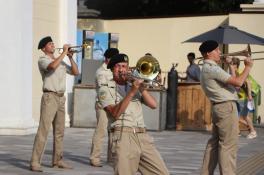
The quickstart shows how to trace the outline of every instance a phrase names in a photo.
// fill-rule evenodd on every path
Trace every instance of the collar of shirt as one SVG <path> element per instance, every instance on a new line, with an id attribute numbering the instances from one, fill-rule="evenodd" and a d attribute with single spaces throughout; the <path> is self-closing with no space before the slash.
<path id="1" fill-rule="evenodd" d="M 102 66 L 104 69 L 105 70 L 109 70 L 111 69 L 107 69 L 107 64 L 104 62 Z"/>

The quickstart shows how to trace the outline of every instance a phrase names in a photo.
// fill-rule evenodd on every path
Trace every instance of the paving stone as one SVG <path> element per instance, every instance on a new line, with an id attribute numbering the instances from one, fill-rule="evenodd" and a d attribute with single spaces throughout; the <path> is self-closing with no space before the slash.
<path id="1" fill-rule="evenodd" d="M 113 174 L 113 169 L 110 165 L 106 163 L 106 159 L 107 140 L 103 143 L 104 151 L 102 157 L 103 162 L 105 165 L 101 168 L 93 167 L 89 165 L 89 157 L 92 137 L 94 129 L 80 128 L 66 128 L 64 142 L 64 160 L 74 166 L 74 170 L 69 170 L 55 169 L 51 167 L 52 153 L 52 133 L 51 131 L 48 137 L 48 142 L 44 154 L 42 163 L 44 172 L 42 173 L 38 173 L 29 171 L 29 162 L 32 152 L 32 148 L 35 135 L 19 136 L 0 136 L 0 175 L 71 175 L 108 175 Z M 204 150 L 211 133 L 206 132 L 181 131 L 164 131 L 160 132 L 148 132 L 153 137 L 157 148 L 160 152 L 169 170 L 171 175 L 199 175 L 203 157 Z M 257 128 L 258 138 L 250 140 L 243 136 L 239 138 L 238 164 L 247 160 L 251 157 L 262 152 L 263 152 L 264 138 L 264 128 Z M 264 169 L 260 169 L 257 175 L 264 175 Z M 215 175 L 220 174 L 217 169 Z"/>

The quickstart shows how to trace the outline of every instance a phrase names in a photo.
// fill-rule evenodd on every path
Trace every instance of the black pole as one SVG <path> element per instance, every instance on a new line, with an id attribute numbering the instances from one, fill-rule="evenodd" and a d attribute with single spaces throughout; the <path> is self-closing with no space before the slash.
<path id="1" fill-rule="evenodd" d="M 166 129 L 171 130 L 176 130 L 176 126 L 177 110 L 177 96 L 178 78 L 178 74 L 176 70 L 175 69 L 175 65 L 173 64 L 171 69 L 169 73 L 168 74 L 168 81 L 167 98 L 167 114 Z"/>

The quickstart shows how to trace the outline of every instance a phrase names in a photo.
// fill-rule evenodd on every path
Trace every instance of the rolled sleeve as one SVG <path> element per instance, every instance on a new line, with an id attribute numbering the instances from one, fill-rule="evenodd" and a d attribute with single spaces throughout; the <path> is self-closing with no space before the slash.
<path id="1" fill-rule="evenodd" d="M 39 68 L 42 70 L 47 71 L 47 69 L 50 63 L 52 63 L 52 60 L 46 57 L 40 57 L 38 61 Z"/>

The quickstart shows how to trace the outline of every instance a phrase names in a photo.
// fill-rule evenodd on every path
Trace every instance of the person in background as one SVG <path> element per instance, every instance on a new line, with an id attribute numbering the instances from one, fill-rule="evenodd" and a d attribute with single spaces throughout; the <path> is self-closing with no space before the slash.
<path id="1" fill-rule="evenodd" d="M 252 139 L 257 137 L 257 134 L 255 129 L 254 128 L 253 123 L 249 116 L 248 117 L 249 112 L 248 105 L 247 107 L 248 102 L 254 103 L 253 100 L 251 89 L 251 82 L 249 78 L 248 77 L 242 87 L 238 88 L 238 94 L 239 114 L 240 118 L 239 119 L 242 123 L 246 123 L 246 124 L 249 128 L 250 132 L 247 137 L 248 139 Z M 239 58 L 233 56 L 231 64 L 235 67 L 234 68 L 236 76 L 239 76 L 241 73 L 240 69 L 239 71 L 240 62 Z"/>
<path id="2" fill-rule="evenodd" d="M 110 130 L 112 135 L 111 148 L 114 160 L 114 175 L 135 175 L 138 170 L 143 175 L 168 175 L 169 173 L 159 153 L 155 147 L 152 138 L 147 134 L 143 118 L 142 103 L 154 110 L 157 106 L 157 102 L 153 96 L 145 89 L 142 79 L 134 79 L 131 86 L 127 81 L 127 75 L 129 67 L 128 60 L 128 56 L 125 54 L 118 54 L 113 56 L 108 65 L 107 68 L 111 69 L 113 76 L 113 81 L 108 82 L 107 86 L 101 86 L 99 90 L 99 100 L 105 110 L 112 119 Z"/>
<path id="3" fill-rule="evenodd" d="M 220 50 L 216 41 L 212 40 L 207 40 L 200 45 L 199 49 L 204 59 L 204 63 L 201 72 L 201 85 L 204 92 L 211 102 L 212 106 L 212 135 L 207 144 L 201 170 L 201 175 L 212 175 L 218 163 L 219 165 L 220 175 L 236 175 L 236 164 L 238 145 L 238 134 L 239 130 L 238 125 L 238 114 L 236 101 L 238 100 L 236 89 L 235 87 L 239 87 L 243 85 L 253 65 L 253 61 L 249 56 L 244 60 L 245 68 L 239 76 L 235 76 L 234 74 L 230 74 L 222 69 L 218 64 L 220 61 Z"/>
<path id="4" fill-rule="evenodd" d="M 66 44 L 63 47 L 63 51 L 58 57 L 54 57 L 55 47 L 51 37 L 48 36 L 40 40 L 38 47 L 45 54 L 39 58 L 38 63 L 39 69 L 42 77 L 43 83 L 43 93 L 41 101 L 41 105 L 39 125 L 37 133 L 35 137 L 30 165 L 30 169 L 33 171 L 42 172 L 41 163 L 42 156 L 44 152 L 45 147 L 47 140 L 47 138 L 51 124 L 52 124 L 53 128 L 53 155 L 52 162 L 53 167 L 57 168 L 61 168 L 72 169 L 72 167 L 63 161 L 63 142 L 65 123 L 65 101 L 66 99 L 64 95 L 66 88 L 66 73 L 73 75 L 78 75 L 79 73 L 78 68 L 76 64 L 73 59 L 73 54 L 70 50 L 70 45 Z M 67 54 L 71 65 L 72 66 L 67 65 L 63 60 Z"/>
<path id="5" fill-rule="evenodd" d="M 95 129 L 93 137 L 92 142 L 90 157 L 90 164 L 93 166 L 98 167 L 102 167 L 103 165 L 101 161 L 101 155 L 102 151 L 103 141 L 107 132 L 108 120 L 106 112 L 104 110 L 100 104 L 98 98 L 98 92 L 99 88 L 103 85 L 107 85 L 110 80 L 112 80 L 113 76 L 112 72 L 108 69 L 107 70 L 107 66 L 111 58 L 115 55 L 119 53 L 119 50 L 115 48 L 110 48 L 105 51 L 104 56 L 105 57 L 104 62 L 101 66 L 97 69 L 95 78 L 97 95 L 96 100 L 95 109 L 96 111 L 97 125 Z"/>
<path id="6" fill-rule="evenodd" d="M 196 65 L 194 61 L 195 59 L 195 54 L 193 52 L 189 52 L 191 53 L 188 53 L 187 57 L 189 62 L 189 66 L 187 67 L 186 74 L 186 82 L 200 82 L 200 68 L 197 64 Z"/>

